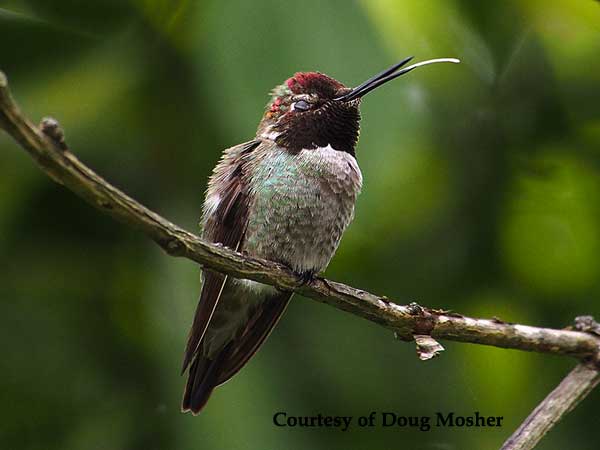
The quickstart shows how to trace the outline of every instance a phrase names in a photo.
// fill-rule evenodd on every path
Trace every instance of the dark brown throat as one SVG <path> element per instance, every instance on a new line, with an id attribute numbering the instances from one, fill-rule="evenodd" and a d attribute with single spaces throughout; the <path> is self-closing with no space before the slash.
<path id="1" fill-rule="evenodd" d="M 314 149 L 330 146 L 336 150 L 346 152 L 355 157 L 355 148 L 358 140 L 360 123 L 360 113 L 358 107 L 358 101 L 351 103 L 342 103 L 330 101 L 317 110 L 293 116 L 277 125 L 275 131 L 280 133 L 276 139 L 276 143 L 292 152 L 296 153 L 304 149 Z"/>

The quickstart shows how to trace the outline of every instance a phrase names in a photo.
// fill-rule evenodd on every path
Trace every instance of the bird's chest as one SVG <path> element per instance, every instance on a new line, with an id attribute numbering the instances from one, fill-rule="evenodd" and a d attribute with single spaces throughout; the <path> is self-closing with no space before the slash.
<path id="1" fill-rule="evenodd" d="M 287 264 L 297 271 L 319 271 L 324 269 L 338 246 L 342 233 L 353 218 L 355 201 L 362 184 L 362 177 L 355 159 L 350 154 L 327 147 L 313 150 L 303 150 L 294 155 L 281 149 L 272 150 L 254 166 L 252 184 L 252 204 L 244 248 L 248 253 Z"/>

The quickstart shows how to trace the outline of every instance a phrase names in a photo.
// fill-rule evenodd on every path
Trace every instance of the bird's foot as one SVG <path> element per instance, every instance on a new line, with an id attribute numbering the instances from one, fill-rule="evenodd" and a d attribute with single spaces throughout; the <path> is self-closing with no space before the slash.
<path id="1" fill-rule="evenodd" d="M 317 272 L 313 270 L 309 270 L 309 271 L 300 272 L 296 272 L 299 277 L 300 277 L 301 281 L 301 286 L 304 286 L 308 284 L 315 279 Z"/>

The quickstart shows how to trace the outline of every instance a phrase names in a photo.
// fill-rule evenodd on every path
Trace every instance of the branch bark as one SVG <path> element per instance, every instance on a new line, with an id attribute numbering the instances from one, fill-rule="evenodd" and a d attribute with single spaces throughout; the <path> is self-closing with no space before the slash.
<path id="1" fill-rule="evenodd" d="M 140 230 L 172 256 L 184 257 L 204 266 L 238 278 L 244 278 L 272 285 L 283 290 L 292 290 L 302 295 L 364 318 L 393 330 L 401 340 L 413 340 L 413 335 L 429 335 L 436 338 L 524 350 L 572 356 L 580 359 L 599 356 L 600 352 L 600 339 L 586 332 L 535 327 L 508 323 L 495 319 L 491 320 L 474 318 L 415 305 L 400 305 L 388 299 L 346 285 L 321 278 L 306 283 L 290 270 L 279 264 L 243 255 L 221 246 L 205 242 L 195 235 L 170 222 L 139 203 L 106 181 L 81 162 L 69 151 L 50 138 L 23 116 L 10 94 L 5 76 L 0 71 L 0 126 L 24 148 L 46 174 L 78 195 L 97 209 L 128 225 Z"/>
<path id="2" fill-rule="evenodd" d="M 480 319 L 420 306 L 416 304 L 400 305 L 387 298 L 319 277 L 307 283 L 286 267 L 276 263 L 246 256 L 221 246 L 205 242 L 195 235 L 170 222 L 139 203 L 106 181 L 77 159 L 67 148 L 61 135 L 52 135 L 56 130 L 56 122 L 46 122 L 45 132 L 31 123 L 20 111 L 10 94 L 6 77 L 0 71 L 0 125 L 37 163 L 42 170 L 54 180 L 68 188 L 96 208 L 118 220 L 143 232 L 170 255 L 187 258 L 201 265 L 237 278 L 245 278 L 271 285 L 283 290 L 290 290 L 312 299 L 332 306 L 393 330 L 399 339 L 410 341 L 428 336 L 433 338 L 560 355 L 566 355 L 587 361 L 600 362 L 600 338 L 593 332 L 545 328 L 509 323 L 496 319 Z M 549 409 L 541 405 L 523 425 L 513 436 L 518 442 L 535 427 L 540 437 L 567 412 L 586 396 L 598 381 L 598 370 L 580 364 L 549 397 L 551 405 L 554 398 L 566 398 L 556 420 L 540 428 L 536 417 L 540 417 Z M 426 360 L 444 349 L 428 340 L 428 350 L 418 346 L 419 355 Z M 581 382 L 582 377 L 588 381 L 578 389 L 573 387 Z M 533 448 L 512 446 L 505 450 Z"/>

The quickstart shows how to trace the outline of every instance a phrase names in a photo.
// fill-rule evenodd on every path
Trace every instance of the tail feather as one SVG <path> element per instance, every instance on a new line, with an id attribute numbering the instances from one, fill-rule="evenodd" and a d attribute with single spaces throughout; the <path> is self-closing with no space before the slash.
<path id="1" fill-rule="evenodd" d="M 189 371 L 188 378 L 182 402 L 182 412 L 190 411 L 195 415 L 199 413 L 206 404 L 215 387 L 219 386 L 219 380 L 222 363 L 226 360 L 230 353 L 231 343 L 224 347 L 214 359 L 210 359 L 198 354 L 191 365 Z"/>
<path id="2" fill-rule="evenodd" d="M 256 307 L 248 319 L 240 324 L 236 337 L 229 341 L 212 359 L 202 354 L 202 350 L 194 353 L 186 352 L 186 363 L 191 360 L 187 382 L 182 403 L 182 412 L 190 411 L 194 414 L 198 414 L 206 404 L 214 388 L 225 382 L 239 371 L 256 352 L 268 336 L 285 309 L 291 297 L 292 293 L 278 293 Z"/>

